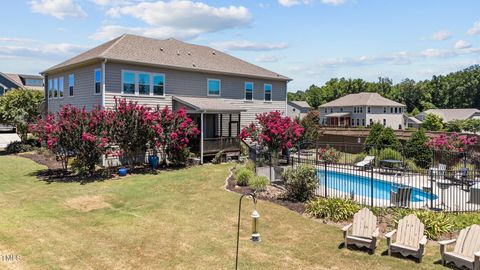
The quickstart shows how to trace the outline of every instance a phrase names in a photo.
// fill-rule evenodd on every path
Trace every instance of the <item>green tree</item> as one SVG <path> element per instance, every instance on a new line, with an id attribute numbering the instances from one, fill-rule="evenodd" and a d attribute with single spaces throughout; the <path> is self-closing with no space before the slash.
<path id="1" fill-rule="evenodd" d="M 428 168 L 431 162 L 432 157 L 432 153 L 430 149 L 427 145 L 429 139 L 425 134 L 424 130 L 420 129 L 413 133 L 411 137 L 405 145 L 404 152 L 405 157 L 412 159 L 417 166 L 423 168 Z"/>
<path id="2" fill-rule="evenodd" d="M 311 107 L 315 108 L 316 109 L 321 105 L 326 102 L 327 102 L 323 97 L 321 88 L 320 88 L 315 85 L 311 85 L 305 94 L 305 99 Z"/>
<path id="3" fill-rule="evenodd" d="M 398 151 L 401 145 L 400 142 L 396 136 L 394 131 L 392 128 L 388 127 L 384 128 L 377 139 L 377 148 L 381 149 L 386 148 L 390 148 Z"/>
<path id="4" fill-rule="evenodd" d="M 421 127 L 429 131 L 438 131 L 442 129 L 443 129 L 443 120 L 441 117 L 434 114 L 426 114 L 426 115 L 422 124 L 421 123 Z"/>
<path id="5" fill-rule="evenodd" d="M 465 126 L 465 121 L 463 120 L 454 120 L 447 122 L 445 125 L 445 130 L 449 132 L 461 132 L 464 130 Z"/>
<path id="6" fill-rule="evenodd" d="M 2 124 L 15 126 L 20 136 L 22 141 L 27 140 L 28 129 L 28 125 L 32 123 L 41 112 L 41 105 L 44 100 L 44 96 L 43 92 L 29 89 L 14 89 L 7 92 L 2 96 L 0 98 L 0 121 Z"/>
<path id="7" fill-rule="evenodd" d="M 377 145 L 378 139 L 380 136 L 383 130 L 385 129 L 383 125 L 379 123 L 375 123 L 372 125 L 371 126 L 369 134 L 366 139 L 364 145 L 367 152 L 376 145 Z"/>
<path id="8" fill-rule="evenodd" d="M 320 120 L 320 112 L 317 110 L 312 110 L 307 113 L 307 114 L 301 121 L 300 123 L 304 129 L 304 133 L 303 138 L 307 140 L 308 141 L 315 141 L 318 139 L 320 126 L 319 122 Z"/>
<path id="9" fill-rule="evenodd" d="M 419 109 L 416 107 L 411 111 L 411 116 L 415 116 L 414 117 L 421 113 Z"/>

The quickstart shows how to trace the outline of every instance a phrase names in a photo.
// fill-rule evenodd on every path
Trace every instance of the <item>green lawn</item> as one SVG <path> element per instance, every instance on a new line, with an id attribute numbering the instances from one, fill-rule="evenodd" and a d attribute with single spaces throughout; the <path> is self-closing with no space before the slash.
<path id="1" fill-rule="evenodd" d="M 232 269 L 234 265 L 236 226 L 238 194 L 223 190 L 224 181 L 232 165 L 210 165 L 150 175 L 137 176 L 82 185 L 75 183 L 57 183 L 47 184 L 36 179 L 35 172 L 44 168 L 25 158 L 2 156 L 0 162 L 0 254 L 20 254 L 21 262 L 11 263 L 0 262 L 0 268 L 25 269 Z M 342 241 L 340 229 L 301 216 L 280 206 L 262 201 L 257 205 L 261 216 L 261 227 L 262 243 L 255 245 L 249 242 L 251 203 L 246 200 L 244 205 L 240 260 L 240 269 L 443 269 L 433 261 L 439 260 L 438 246 L 433 244 L 427 247 L 427 255 L 423 263 L 418 264 L 410 260 L 381 256 L 386 246 L 383 238 L 375 255 L 337 248 Z M 85 207 L 104 207 L 99 209 L 88 211 L 77 210 L 83 201 Z"/>

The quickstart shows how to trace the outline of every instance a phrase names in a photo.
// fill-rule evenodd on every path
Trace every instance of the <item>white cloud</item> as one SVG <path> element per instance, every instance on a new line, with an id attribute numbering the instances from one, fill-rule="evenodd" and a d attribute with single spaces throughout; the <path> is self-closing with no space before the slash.
<path id="1" fill-rule="evenodd" d="M 28 39 L 10 38 L 0 38 L 0 40 L 13 40 L 14 45 L 6 45 L 0 46 L 0 57 L 5 58 L 13 59 L 17 58 L 42 59 L 60 59 L 77 54 L 86 49 L 88 47 L 79 45 L 67 43 L 43 43 L 39 41 L 35 40 Z"/>
<path id="2" fill-rule="evenodd" d="M 454 48 L 457 49 L 466 49 L 471 47 L 471 44 L 463 40 L 461 40 L 457 41 L 454 45 Z"/>
<path id="3" fill-rule="evenodd" d="M 125 33 L 137 34 L 157 38 L 167 38 L 172 37 L 185 40 L 196 38 L 202 34 L 216 32 L 228 29 L 244 27 L 248 26 L 251 22 L 252 16 L 248 9 L 242 6 L 214 7 L 203 3 L 183 0 L 176 0 L 168 2 L 164 1 L 148 2 L 143 1 L 121 6 L 116 6 L 112 7 L 107 11 L 107 15 L 113 18 L 120 18 L 123 16 L 131 16 L 147 24 L 149 26 L 132 27 L 110 24 L 112 25 L 106 25 L 97 30 L 91 37 L 95 39 L 110 39 Z M 95 0 L 104 3 L 108 0 Z"/>
<path id="4" fill-rule="evenodd" d="M 0 42 L 17 43 L 21 43 L 30 42 L 34 41 L 34 40 L 26 38 L 9 37 L 0 37 Z"/>
<path id="5" fill-rule="evenodd" d="M 131 1 L 127 0 L 90 0 L 97 5 L 102 6 L 111 6 L 126 5 L 131 3 Z"/>
<path id="6" fill-rule="evenodd" d="M 443 30 L 436 32 L 431 35 L 428 39 L 436 41 L 441 41 L 449 39 L 452 35 L 449 31 Z"/>
<path id="7" fill-rule="evenodd" d="M 468 35 L 475 35 L 480 33 L 480 21 L 475 22 L 474 24 L 467 32 Z"/>
<path id="8" fill-rule="evenodd" d="M 66 17 L 86 17 L 87 15 L 80 5 L 76 4 L 73 0 L 31 0 L 30 4 L 32 12 L 50 15 L 58 19 L 63 19 Z"/>
<path id="9" fill-rule="evenodd" d="M 269 63 L 267 62 L 271 63 L 280 61 L 283 57 L 281 57 L 273 55 L 261 55 L 255 59 L 256 62 Z"/>
<path id="10" fill-rule="evenodd" d="M 216 48 L 223 51 L 268 51 L 275 50 L 284 49 L 288 47 L 288 43 L 261 43 L 252 41 L 244 40 L 231 40 L 233 41 L 228 41 L 212 43 L 211 45 Z"/>
<path id="11" fill-rule="evenodd" d="M 346 0 L 321 0 L 322 3 L 325 4 L 337 5 L 341 5 L 346 3 Z"/>

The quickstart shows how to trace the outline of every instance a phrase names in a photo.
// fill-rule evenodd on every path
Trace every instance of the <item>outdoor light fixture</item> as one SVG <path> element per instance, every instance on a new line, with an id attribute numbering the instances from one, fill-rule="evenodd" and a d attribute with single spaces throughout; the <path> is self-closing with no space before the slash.
<path id="1" fill-rule="evenodd" d="M 258 233 L 259 221 L 260 216 L 256 209 L 254 210 L 251 215 L 252 221 L 252 232 L 251 241 L 255 242 L 259 242 L 261 241 L 259 231 Z"/>
<path id="2" fill-rule="evenodd" d="M 251 215 L 252 221 L 252 234 L 250 239 L 251 241 L 256 243 L 260 242 L 260 235 L 258 231 L 259 221 L 260 216 L 257 210 L 256 209 L 256 204 L 257 202 L 256 197 L 256 193 L 254 192 L 252 193 L 244 194 L 240 197 L 239 204 L 237 228 L 237 237 L 236 254 L 236 258 L 235 269 L 238 269 L 238 259 L 239 245 L 240 229 L 241 213 L 241 209 L 242 201 L 245 196 L 248 196 L 252 198 L 254 203 L 255 208 Z"/>

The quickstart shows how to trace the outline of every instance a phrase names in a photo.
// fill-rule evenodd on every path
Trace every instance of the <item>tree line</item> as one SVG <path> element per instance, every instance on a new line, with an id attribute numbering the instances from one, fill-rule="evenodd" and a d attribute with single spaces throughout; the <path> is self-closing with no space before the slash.
<path id="1" fill-rule="evenodd" d="M 474 65 L 465 69 L 445 75 L 433 76 L 430 80 L 417 81 L 407 78 L 396 84 L 389 78 L 385 77 L 379 77 L 377 82 L 369 82 L 362 79 L 343 78 L 333 78 L 328 81 L 322 86 L 312 85 L 304 91 L 288 92 L 288 101 L 306 101 L 314 108 L 348 94 L 364 92 L 375 92 L 387 98 L 397 101 L 406 105 L 408 113 L 415 115 L 422 111 L 435 108 L 480 108 L 480 65 Z"/>

